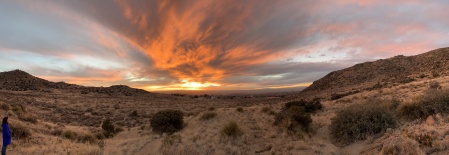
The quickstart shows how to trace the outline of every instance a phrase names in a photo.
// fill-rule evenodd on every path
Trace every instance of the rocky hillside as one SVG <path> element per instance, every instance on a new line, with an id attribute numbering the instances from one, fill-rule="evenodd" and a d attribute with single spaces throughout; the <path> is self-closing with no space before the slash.
<path id="1" fill-rule="evenodd" d="M 311 85 L 302 91 L 299 95 L 304 97 L 309 96 L 314 96 L 326 98 L 331 98 L 333 97 L 338 98 L 338 96 L 352 94 L 360 91 L 377 89 L 383 87 L 393 86 L 418 80 L 427 78 L 430 79 L 449 74 L 449 48 L 442 48 L 434 50 L 415 56 L 404 56 L 400 55 L 386 59 L 382 59 L 372 62 L 367 62 L 355 65 L 351 67 L 329 73 L 324 77 L 316 81 Z"/>
<path id="2" fill-rule="evenodd" d="M 95 94 L 117 95 L 131 96 L 138 95 L 147 94 L 150 92 L 140 89 L 131 88 L 124 85 L 116 85 L 108 87 L 87 87 L 73 84 L 69 84 L 64 82 L 53 82 L 33 76 L 24 71 L 18 70 L 12 70 L 14 71 L 0 72 L 0 89 L 6 90 L 17 91 L 23 91 L 36 90 L 40 91 L 49 92 L 56 90 L 66 91 L 85 94 L 97 93 Z"/>
<path id="3" fill-rule="evenodd" d="M 35 77 L 23 71 L 19 70 L 12 70 L 14 71 L 1 72 L 0 75 L 0 89 L 18 91 L 35 90 L 39 90 L 43 88 L 48 88 L 53 87 L 57 84 L 46 80 Z"/>

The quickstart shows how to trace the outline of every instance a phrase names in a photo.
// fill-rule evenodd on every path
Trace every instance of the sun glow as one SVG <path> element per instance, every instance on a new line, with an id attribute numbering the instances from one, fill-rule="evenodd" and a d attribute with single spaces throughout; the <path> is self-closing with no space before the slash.
<path id="1" fill-rule="evenodd" d="M 221 84 L 208 82 L 200 83 L 202 82 L 192 82 L 188 80 L 180 80 L 181 83 L 169 85 L 159 86 L 149 86 L 142 88 L 151 91 L 161 91 L 180 90 L 203 90 L 206 88 L 214 87 L 218 87 L 222 85 Z"/>
<path id="2" fill-rule="evenodd" d="M 207 82 L 203 83 L 197 82 L 191 82 L 187 80 L 183 80 L 180 82 L 183 82 L 182 87 L 188 90 L 201 90 L 202 88 L 211 87 L 217 87 L 222 85 L 220 84 Z"/>

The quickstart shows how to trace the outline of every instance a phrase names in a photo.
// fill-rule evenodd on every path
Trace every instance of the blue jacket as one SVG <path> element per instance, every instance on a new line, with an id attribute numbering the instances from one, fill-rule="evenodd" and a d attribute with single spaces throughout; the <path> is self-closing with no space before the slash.
<path id="1" fill-rule="evenodd" d="M 10 129 L 8 125 L 9 124 L 2 124 L 3 141 L 3 146 L 9 145 L 11 142 L 11 134 Z"/>

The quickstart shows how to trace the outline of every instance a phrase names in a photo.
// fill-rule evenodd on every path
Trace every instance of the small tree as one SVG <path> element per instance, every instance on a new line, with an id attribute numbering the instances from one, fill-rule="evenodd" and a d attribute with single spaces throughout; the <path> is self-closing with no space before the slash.
<path id="1" fill-rule="evenodd" d="M 104 136 L 107 138 L 112 137 L 117 133 L 122 131 L 124 130 L 118 127 L 115 127 L 111 122 L 109 118 L 107 118 L 107 119 L 103 121 L 102 127 Z"/>

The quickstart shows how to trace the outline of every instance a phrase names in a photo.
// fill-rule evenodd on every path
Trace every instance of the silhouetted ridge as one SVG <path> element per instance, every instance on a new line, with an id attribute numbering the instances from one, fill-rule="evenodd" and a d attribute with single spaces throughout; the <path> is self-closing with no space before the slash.
<path id="1" fill-rule="evenodd" d="M 111 95 L 109 96 L 116 95 L 132 96 L 137 95 L 147 94 L 150 93 L 144 90 L 132 88 L 128 86 L 124 85 L 115 85 L 108 87 L 87 87 L 73 84 L 69 84 L 64 82 L 53 82 L 33 76 L 26 72 L 19 70 L 14 70 L 12 71 L 0 72 L 0 89 L 16 91 L 21 91 L 38 90 L 43 91 L 50 92 L 54 89 L 65 90 L 74 93 L 78 92 L 82 94 L 88 94 L 93 93 Z"/>
<path id="2" fill-rule="evenodd" d="M 311 94 L 320 94 L 320 96 L 329 97 L 333 94 L 346 94 L 363 90 L 370 90 L 393 85 L 411 82 L 423 78 L 434 78 L 443 75 L 449 75 L 449 47 L 434 50 L 421 54 L 413 56 L 405 56 L 401 55 L 386 59 L 381 59 L 376 61 L 357 64 L 348 68 L 336 71 L 330 73 L 315 82 L 300 93 L 301 96 L 308 96 Z"/>
<path id="3" fill-rule="evenodd" d="M 39 90 L 43 87 L 47 87 L 51 86 L 51 82 L 50 82 L 46 80 L 35 77 L 31 75 L 26 72 L 19 70 L 12 70 L 14 71 L 1 72 L 0 75 L 0 88 L 3 89 L 17 91 L 35 90 Z"/>

